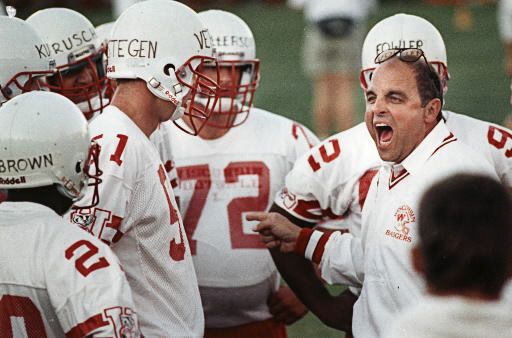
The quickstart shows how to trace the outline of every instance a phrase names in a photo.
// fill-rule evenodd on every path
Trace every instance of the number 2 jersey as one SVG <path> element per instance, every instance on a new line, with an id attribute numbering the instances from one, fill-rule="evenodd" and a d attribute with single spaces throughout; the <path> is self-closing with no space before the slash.
<path id="1" fill-rule="evenodd" d="M 94 139 L 100 146 L 99 168 L 103 171 L 99 188 L 99 204 L 91 210 L 83 210 L 79 213 L 71 213 L 67 216 L 69 220 L 110 245 L 122 264 L 131 287 L 138 312 L 142 333 L 149 337 L 175 337 L 179 336 L 194 337 L 203 336 L 204 320 L 197 282 L 190 251 L 173 193 L 156 149 L 146 136 L 128 116 L 114 106 L 110 106 L 90 124 L 90 132 Z M 89 204 L 92 196 L 92 190 L 88 189 L 84 202 Z"/>
<path id="2" fill-rule="evenodd" d="M 356 237 L 360 233 L 361 213 L 371 182 L 382 162 L 379 156 L 375 144 L 363 122 L 350 129 L 332 136 L 314 148 L 298 161 L 286 178 L 285 187 L 276 195 L 275 203 L 290 214 L 302 220 L 328 228 L 352 232 Z M 511 131 L 503 127 L 467 116 L 447 111 L 442 111 L 448 128 L 462 142 L 470 146 L 483 155 L 492 165 L 502 183 L 512 188 L 512 136 Z"/>
<path id="3" fill-rule="evenodd" d="M 206 317 L 207 327 L 227 327 L 271 318 L 266 303 L 269 295 L 277 289 L 279 282 L 277 272 L 270 255 L 257 234 L 250 230 L 254 223 L 245 221 L 245 213 L 253 211 L 266 211 L 271 206 L 274 196 L 284 183 L 284 177 L 292 167 L 297 158 L 318 142 L 317 138 L 305 127 L 288 119 L 253 107 L 248 118 L 242 125 L 233 128 L 220 138 L 208 140 L 188 135 L 169 124 L 165 127 L 177 170 L 179 183 L 175 191 L 178 198 L 193 255 Z"/>
<path id="4" fill-rule="evenodd" d="M 44 206 L 28 202 L 5 202 L 0 204 L 0 336 L 5 338 L 14 337 L 82 337 L 86 336 L 103 337 L 140 337 L 138 323 L 129 286 L 116 257 L 105 244 L 66 222 L 52 210 Z"/>

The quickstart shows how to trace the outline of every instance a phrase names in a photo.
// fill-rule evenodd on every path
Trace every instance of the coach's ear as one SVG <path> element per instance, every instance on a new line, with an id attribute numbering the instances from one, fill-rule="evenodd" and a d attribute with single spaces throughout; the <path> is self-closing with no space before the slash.
<path id="1" fill-rule="evenodd" d="M 424 263 L 424 258 L 418 246 L 414 246 L 411 250 L 412 260 L 413 269 L 421 275 L 424 275 L 425 270 Z"/>
<path id="2" fill-rule="evenodd" d="M 439 115 L 441 114 L 442 104 L 441 100 L 438 98 L 434 98 L 425 106 L 424 115 L 425 122 L 430 123 L 435 123 L 433 122 L 440 120 Z"/>

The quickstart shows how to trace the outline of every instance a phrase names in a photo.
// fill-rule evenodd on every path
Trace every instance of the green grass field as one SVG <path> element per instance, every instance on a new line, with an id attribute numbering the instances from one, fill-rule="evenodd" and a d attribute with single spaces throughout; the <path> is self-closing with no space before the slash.
<path id="1" fill-rule="evenodd" d="M 391 2 L 387 1 L 370 19 L 369 26 L 385 17 L 398 12 L 420 15 L 432 22 L 443 34 L 447 46 L 449 68 L 452 77 L 446 102 L 446 108 L 491 121 L 499 123 L 510 110 L 509 101 L 509 84 L 503 70 L 503 51 L 498 37 L 496 21 L 496 10 L 494 6 L 472 8 L 474 24 L 470 30 L 463 32 L 456 31 L 453 24 L 453 7 L 431 7 L 418 2 L 411 1 Z M 257 0 L 244 5 L 224 8 L 239 14 L 253 29 L 257 44 L 259 57 L 262 61 L 262 79 L 255 105 L 289 117 L 311 126 L 310 109 L 311 96 L 309 80 L 304 76 L 301 66 L 301 47 L 304 24 L 302 13 L 293 11 L 283 6 L 262 6 Z M 289 338 L 322 337 L 343 337 L 342 333 L 327 328 L 317 319 L 310 314 L 289 328 Z M 105 10 L 86 13 L 96 25 L 111 20 L 110 13 Z M 358 96 L 359 121 L 363 119 L 364 105 L 360 89 L 356 88 L 353 94 Z M 339 288 L 334 288 L 335 292 L 339 292 Z"/>

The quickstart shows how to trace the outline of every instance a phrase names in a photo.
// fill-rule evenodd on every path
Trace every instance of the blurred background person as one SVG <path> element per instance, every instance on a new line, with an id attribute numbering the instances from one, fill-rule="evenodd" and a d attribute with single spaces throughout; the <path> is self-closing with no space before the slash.
<path id="1" fill-rule="evenodd" d="M 510 195 L 506 188 L 498 182 L 486 176 L 464 174 L 453 176 L 435 184 L 425 193 L 421 201 L 418 216 L 419 242 L 412 249 L 412 258 L 414 269 L 426 278 L 427 294 L 412 307 L 404 310 L 393 324 L 390 332 L 386 337 L 400 338 L 411 337 L 421 338 L 434 337 L 504 337 L 510 337 L 512 332 L 512 314 L 510 306 L 500 301 L 503 288 L 511 274 L 512 254 L 512 203 Z"/>
<path id="2" fill-rule="evenodd" d="M 498 29 L 505 53 L 505 59 L 504 64 L 505 72 L 509 79 L 512 79 L 512 4 L 512 0 L 500 0 L 497 7 Z M 509 113 L 506 117 L 503 123 L 506 127 L 511 128 L 512 126 L 512 113 Z M 512 89 L 512 80 L 511 81 L 511 91 Z M 510 99 L 512 104 L 512 96 Z"/>
<path id="3" fill-rule="evenodd" d="M 362 0 L 358 1 L 346 0 L 287 0 L 290 7 L 304 10 L 306 25 L 304 36 L 303 57 L 303 64 L 306 72 L 313 80 L 313 103 L 312 108 L 314 131 L 322 140 L 334 132 L 346 130 L 355 124 L 355 96 L 356 74 L 360 67 L 360 53 L 366 30 L 366 20 L 370 10 L 375 6 L 376 0 Z"/>

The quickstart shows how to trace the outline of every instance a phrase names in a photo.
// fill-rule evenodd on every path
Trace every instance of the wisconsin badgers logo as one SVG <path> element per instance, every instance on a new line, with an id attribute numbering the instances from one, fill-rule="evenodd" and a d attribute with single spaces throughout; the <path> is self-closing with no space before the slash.
<path id="1" fill-rule="evenodd" d="M 410 230 L 408 226 L 407 225 L 416 221 L 416 219 L 415 215 L 413 211 L 409 206 L 405 205 L 399 207 L 395 213 L 394 215 L 396 219 L 397 223 L 395 226 L 396 230 L 401 232 L 405 235 L 408 235 Z"/>
<path id="2" fill-rule="evenodd" d="M 72 223 L 79 225 L 81 228 L 91 233 L 92 233 L 92 225 L 94 224 L 95 220 L 95 216 L 92 214 L 82 214 L 75 211 L 75 212 L 72 213 L 71 218 Z"/>

